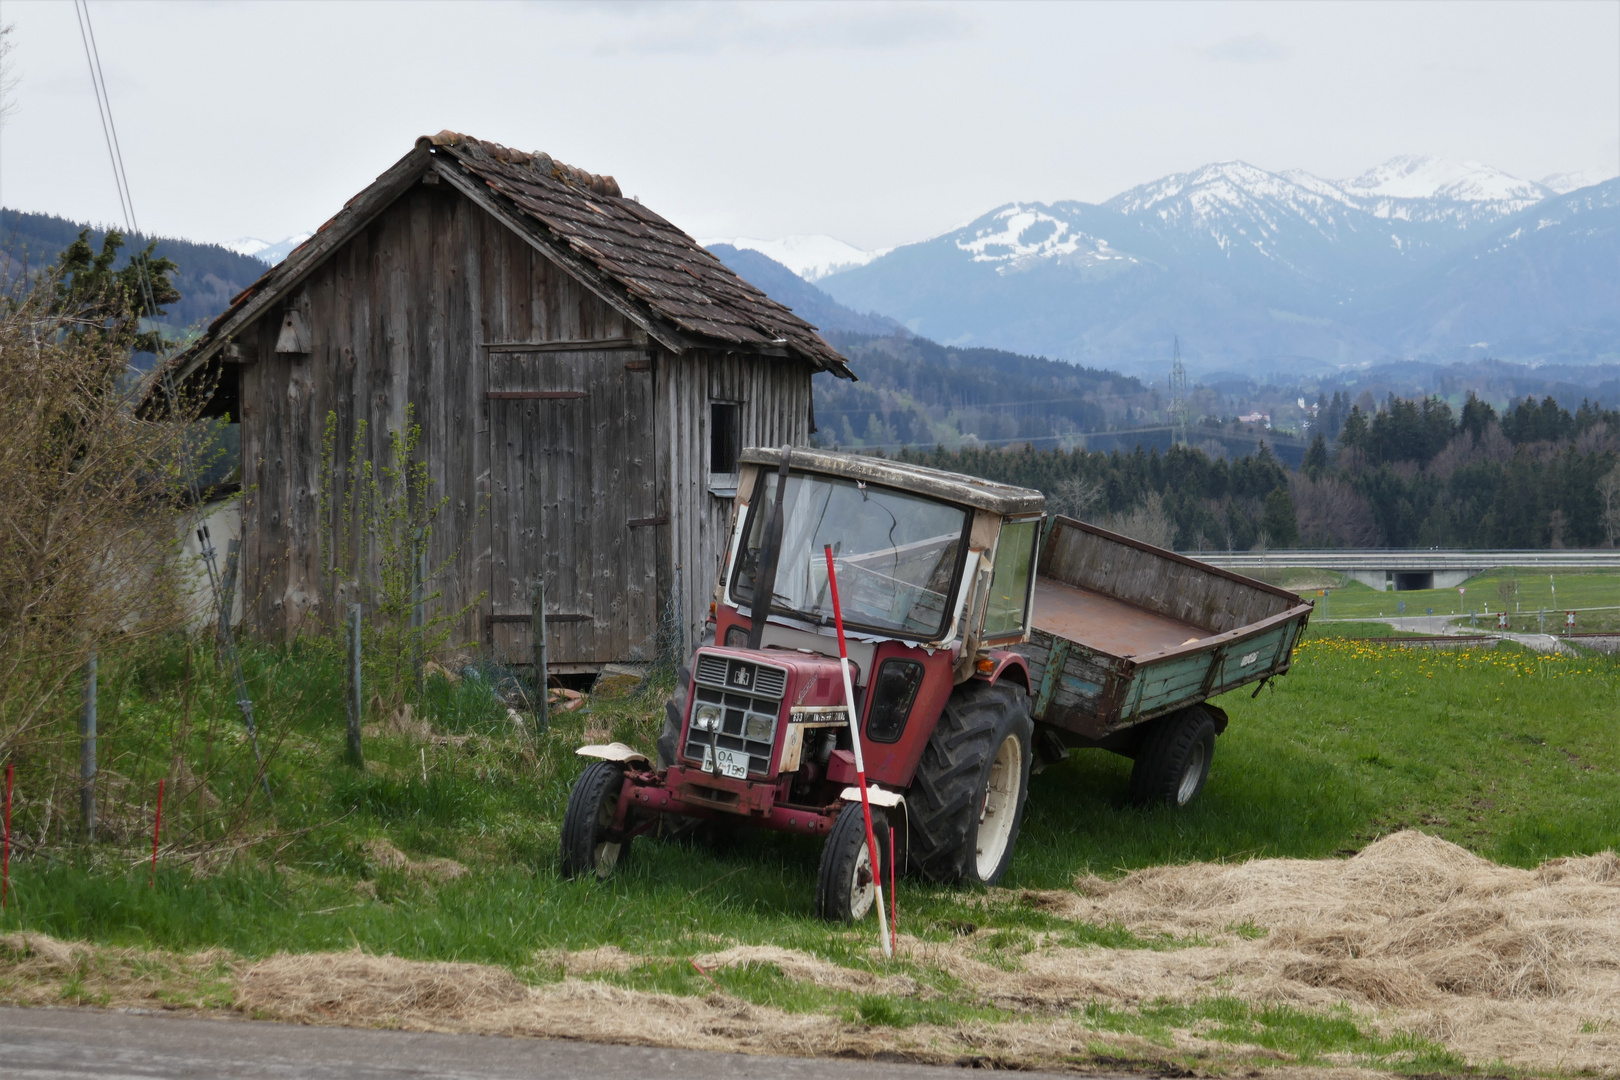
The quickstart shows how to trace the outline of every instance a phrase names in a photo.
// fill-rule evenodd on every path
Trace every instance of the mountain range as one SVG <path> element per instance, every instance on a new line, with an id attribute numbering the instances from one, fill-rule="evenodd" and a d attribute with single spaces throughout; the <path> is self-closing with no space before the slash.
<path id="1" fill-rule="evenodd" d="M 1403 156 L 1350 180 L 1330 181 L 1299 171 L 1273 173 L 1239 161 L 1213 164 L 1138 186 L 1104 202 L 1007 203 L 944 235 L 891 250 L 819 276 L 816 286 L 849 308 L 881 314 L 948 346 L 990 346 L 1162 378 L 1176 338 L 1191 373 L 1278 371 L 1292 376 L 1415 357 L 1440 362 L 1488 357 L 1529 362 L 1587 363 L 1620 359 L 1620 178 L 1561 191 L 1582 178 L 1553 177 L 1545 184 L 1517 178 L 1485 165 Z"/>

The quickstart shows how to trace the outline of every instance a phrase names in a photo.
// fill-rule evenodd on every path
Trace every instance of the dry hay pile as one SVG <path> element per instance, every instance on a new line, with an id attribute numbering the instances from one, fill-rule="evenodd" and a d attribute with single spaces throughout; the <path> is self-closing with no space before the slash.
<path id="1" fill-rule="evenodd" d="M 1139 934 L 1201 935 L 1212 945 L 1170 950 L 1042 949 L 1025 956 L 1022 972 L 1006 972 L 975 961 L 961 949 L 921 946 L 917 949 L 1003 1003 L 1047 1007 L 1099 999 L 1133 1003 L 1160 998 L 1185 1001 L 1209 995 L 1218 981 L 1235 996 L 1316 1006 L 1347 1002 L 1385 1027 L 1400 1027 L 1434 1039 L 1474 1061 L 1612 1072 L 1620 1063 L 1620 860 L 1612 853 L 1552 860 L 1533 871 L 1498 866 L 1446 841 L 1407 830 L 1384 838 L 1347 860 L 1266 859 L 1231 865 L 1194 864 L 1141 870 L 1115 882 L 1085 877 L 1072 892 L 1030 893 L 1025 898 L 1061 917 L 1098 924 L 1120 924 Z"/>
<path id="2" fill-rule="evenodd" d="M 1054 1019 L 1048 1023 L 977 1023 L 952 1026 L 919 1025 L 899 1030 L 873 1027 L 822 1013 L 794 1013 L 749 1003 L 718 991 L 699 998 L 629 990 L 595 980 L 575 978 L 528 988 L 503 970 L 479 965 L 412 961 L 355 952 L 278 956 L 245 968 L 239 984 L 239 1005 L 253 1016 L 320 1025 L 373 1026 L 573 1039 L 675 1048 L 800 1056 L 836 1056 L 924 1062 L 1020 1066 L 1057 1063 L 1066 1055 L 1086 1053 L 1096 1034 L 1068 1019 Z M 744 947 L 707 957 L 719 966 L 767 962 L 781 965 L 789 977 L 804 976 L 851 988 L 908 990 L 912 980 L 841 969 L 794 950 Z M 569 972 L 621 971 L 642 959 L 607 948 L 568 956 Z M 1137 1037 L 1116 1035 L 1108 1038 L 1108 1049 L 1139 1059 L 1160 1059 L 1166 1050 Z"/>
<path id="3" fill-rule="evenodd" d="M 1406 831 L 1381 840 L 1349 860 L 1269 860 L 1154 868 L 1111 882 L 1085 877 L 1071 890 L 1016 895 L 1062 918 L 1209 942 L 1167 949 L 1062 947 L 1035 938 L 1022 954 L 990 956 L 987 930 L 943 944 L 903 938 L 907 958 L 954 975 L 982 1001 L 1030 1014 L 1029 1022 L 874 1030 L 827 1015 L 785 1013 L 715 993 L 700 999 L 630 991 L 589 979 L 592 974 L 625 971 L 646 960 L 613 947 L 538 956 L 570 976 L 561 982 L 528 989 L 498 969 L 346 954 L 278 957 L 245 970 L 242 1002 L 262 1014 L 313 1023 L 366 1023 L 582 1038 L 695 1048 L 807 1054 L 894 1054 L 932 1062 L 978 1057 L 1009 1063 L 1049 1063 L 1099 1045 L 1099 1033 L 1065 1014 L 1094 1001 L 1125 1007 L 1160 1001 L 1189 1002 L 1218 995 L 1318 1009 L 1346 1003 L 1375 1028 L 1411 1030 L 1483 1064 L 1499 1059 L 1525 1067 L 1613 1072 L 1620 1059 L 1620 861 L 1612 854 L 1552 861 L 1533 871 L 1500 867 L 1437 838 Z M 770 963 L 788 977 L 839 990 L 905 996 L 922 992 L 913 978 L 845 968 L 795 950 L 740 945 L 692 958 L 701 969 Z M 1108 1035 L 1103 1041 L 1115 1051 L 1154 1058 L 1166 1052 L 1130 1036 Z M 1190 1032 L 1176 1034 L 1174 1054 L 1219 1054 L 1219 1049 Z"/>
<path id="4" fill-rule="evenodd" d="M 361 847 L 379 868 L 401 870 L 409 875 L 441 882 L 455 879 L 466 875 L 466 867 L 453 859 L 443 858 L 412 859 L 385 838 L 377 838 L 364 843 Z"/>

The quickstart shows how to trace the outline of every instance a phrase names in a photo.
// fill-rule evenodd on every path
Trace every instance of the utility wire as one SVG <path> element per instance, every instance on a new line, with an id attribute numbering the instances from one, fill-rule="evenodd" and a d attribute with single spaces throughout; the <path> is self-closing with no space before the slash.
<path id="1" fill-rule="evenodd" d="M 237 704 L 248 732 L 267 800 L 273 800 L 257 735 L 253 707 L 231 625 L 230 599 L 225 594 L 210 531 L 201 510 L 203 504 L 189 437 L 181 438 L 182 469 L 192 504 L 198 508 L 199 522 L 196 532 L 217 614 L 220 637 L 236 691 Z M 75 0 L 74 6 L 104 134 L 125 225 L 132 238 L 140 233 L 138 224 L 90 16 L 87 0 Z M 148 261 L 142 253 L 132 252 L 132 260 L 138 267 L 145 310 L 154 315 L 157 309 Z M 178 395 L 168 357 L 157 356 L 163 392 L 172 417 L 177 414 Z"/>

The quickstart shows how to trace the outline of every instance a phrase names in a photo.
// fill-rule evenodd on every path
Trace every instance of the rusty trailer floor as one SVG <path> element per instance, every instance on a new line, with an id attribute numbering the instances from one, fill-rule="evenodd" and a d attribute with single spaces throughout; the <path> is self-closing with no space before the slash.
<path id="1" fill-rule="evenodd" d="M 1100 593 L 1063 584 L 1044 577 L 1037 577 L 1035 588 L 1032 624 L 1040 630 L 1075 641 L 1093 649 L 1119 657 L 1132 657 L 1156 652 L 1208 636 L 1210 632 L 1188 623 L 1147 611 Z"/>

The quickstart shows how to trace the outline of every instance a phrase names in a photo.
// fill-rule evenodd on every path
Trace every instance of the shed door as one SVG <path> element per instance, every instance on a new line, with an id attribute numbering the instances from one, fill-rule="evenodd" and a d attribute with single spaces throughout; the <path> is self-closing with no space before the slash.
<path id="1" fill-rule="evenodd" d="M 490 614 L 484 634 L 498 661 L 526 664 L 532 659 L 530 582 L 543 573 L 546 587 L 549 666 L 553 672 L 592 670 L 605 663 L 651 655 L 659 605 L 656 591 L 658 543 L 665 518 L 657 500 L 652 371 L 647 352 L 618 350 L 555 352 L 490 351 L 488 383 L 492 473 Z"/>

